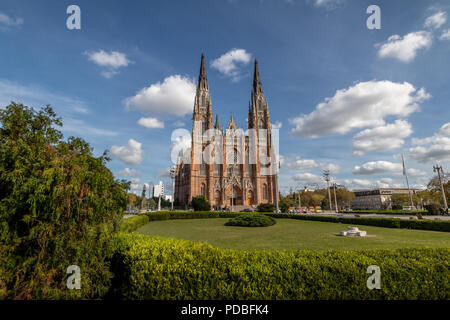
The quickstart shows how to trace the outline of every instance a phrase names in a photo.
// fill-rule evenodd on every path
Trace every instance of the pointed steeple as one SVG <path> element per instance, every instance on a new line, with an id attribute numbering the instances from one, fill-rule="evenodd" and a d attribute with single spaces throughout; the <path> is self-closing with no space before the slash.
<path id="1" fill-rule="evenodd" d="M 201 63 L 198 81 L 197 90 L 201 89 L 205 89 L 208 90 L 207 78 L 205 64 L 204 58 L 204 54 L 202 52 L 201 59 Z"/>
<path id="2" fill-rule="evenodd" d="M 217 113 L 216 115 L 216 119 L 214 127 L 215 129 L 220 130 L 220 128 L 219 117 Z"/>
<path id="3" fill-rule="evenodd" d="M 259 73 L 258 64 L 257 60 L 255 58 L 254 65 L 254 69 L 253 88 L 253 93 L 257 94 L 263 92 Z"/>
<path id="4" fill-rule="evenodd" d="M 237 129 L 237 126 L 234 119 L 233 113 L 231 111 L 231 116 L 229 121 L 227 125 L 227 129 Z"/>

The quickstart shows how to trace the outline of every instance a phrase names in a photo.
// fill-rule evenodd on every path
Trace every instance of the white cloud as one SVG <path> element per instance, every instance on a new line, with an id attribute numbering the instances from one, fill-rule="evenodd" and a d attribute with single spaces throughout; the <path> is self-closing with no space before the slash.
<path id="1" fill-rule="evenodd" d="M 250 61 L 252 57 L 250 53 L 247 53 L 245 49 L 232 49 L 218 58 L 211 62 L 211 67 L 217 69 L 218 71 L 226 76 L 231 77 L 235 81 L 239 80 L 240 74 L 239 65 L 247 65 Z"/>
<path id="2" fill-rule="evenodd" d="M 353 171 L 353 174 L 360 175 L 368 175 L 379 174 L 389 172 L 402 172 L 403 168 L 401 163 L 394 163 L 387 161 L 372 161 L 370 162 L 365 163 L 361 166 L 355 166 Z"/>
<path id="3" fill-rule="evenodd" d="M 288 168 L 294 170 L 303 170 L 307 169 L 316 168 L 319 166 L 316 162 L 315 160 L 309 159 L 300 159 L 300 157 L 298 157 L 294 160 L 288 160 L 283 157 L 284 158 L 280 159 L 286 166 Z"/>
<path id="4" fill-rule="evenodd" d="M 132 178 L 139 177 L 141 174 L 141 172 L 135 169 L 126 168 L 120 171 L 119 170 L 119 175 L 127 177 L 134 177 Z"/>
<path id="5" fill-rule="evenodd" d="M 160 121 L 156 118 L 150 118 L 152 117 L 144 118 L 145 117 L 138 119 L 138 124 L 147 128 L 164 128 L 164 122 Z"/>
<path id="6" fill-rule="evenodd" d="M 135 96 L 127 98 L 124 102 L 127 109 L 130 110 L 138 110 L 148 114 L 161 115 L 170 115 L 183 116 L 192 112 L 193 108 L 196 86 L 194 81 L 188 78 L 178 75 L 166 77 L 163 82 L 158 82 L 140 90 Z"/>
<path id="7" fill-rule="evenodd" d="M 354 154 L 358 155 L 362 155 L 366 152 L 375 151 L 385 151 L 395 149 L 401 147 L 404 143 L 404 138 L 410 136 L 412 132 L 411 124 L 404 120 L 397 120 L 393 123 L 392 123 L 370 129 L 366 129 L 360 132 L 353 137 L 353 144 Z"/>
<path id="8" fill-rule="evenodd" d="M 182 121 L 174 121 L 172 125 L 176 127 L 184 127 L 185 125 L 186 124 Z"/>
<path id="9" fill-rule="evenodd" d="M 87 55 L 89 60 L 102 67 L 108 68 L 106 70 L 101 72 L 102 76 L 108 79 L 119 73 L 118 69 L 123 67 L 127 67 L 131 62 L 126 56 L 126 54 L 116 51 L 106 52 L 102 50 L 91 52 L 84 52 L 85 55 Z"/>
<path id="10" fill-rule="evenodd" d="M 340 172 L 341 168 L 340 166 L 332 163 L 321 163 L 320 166 L 322 170 L 327 170 L 331 173 L 329 174 L 336 174 Z"/>
<path id="11" fill-rule="evenodd" d="M 16 27 L 22 25 L 24 21 L 24 19 L 19 17 L 13 18 L 1 12 L 0 13 L 0 31 L 6 31 L 11 27 Z"/>
<path id="12" fill-rule="evenodd" d="M 312 0 L 313 4 L 317 7 L 321 7 L 325 8 L 329 10 L 337 8 L 338 6 L 344 2 L 346 1 L 344 0 Z"/>
<path id="13" fill-rule="evenodd" d="M 115 156 L 127 164 L 134 164 L 136 165 L 141 163 L 142 161 L 142 144 L 133 139 L 129 139 L 128 144 L 128 146 L 115 146 L 115 145 L 111 147 L 111 154 Z"/>
<path id="14" fill-rule="evenodd" d="M 447 30 L 444 30 L 439 38 L 441 40 L 450 40 L 450 29 L 445 29 Z"/>
<path id="15" fill-rule="evenodd" d="M 447 19 L 447 15 L 446 12 L 442 11 L 440 11 L 435 14 L 427 18 L 424 25 L 425 27 L 438 29 L 439 28 L 445 23 Z"/>
<path id="16" fill-rule="evenodd" d="M 346 89 L 338 90 L 332 98 L 325 98 L 325 101 L 317 105 L 315 110 L 309 114 L 298 117 L 289 121 L 297 126 L 291 132 L 308 137 L 317 137 L 321 135 L 335 133 L 343 134 L 353 129 L 357 128 L 383 126 L 385 123 L 384 118 L 390 116 L 405 117 L 419 109 L 418 103 L 430 97 L 423 88 L 418 90 L 411 84 L 407 82 L 401 83 L 397 83 L 389 81 L 370 81 L 359 83 Z"/>
<path id="17" fill-rule="evenodd" d="M 394 58 L 406 63 L 412 61 L 416 57 L 417 51 L 421 49 L 425 49 L 430 47 L 432 43 L 432 35 L 430 32 L 422 31 L 416 31 L 418 32 L 413 32 L 406 35 L 402 38 L 401 36 L 397 35 L 390 36 L 385 43 L 375 45 L 380 47 L 378 52 L 379 58 L 388 58 L 386 57 Z"/>
<path id="18" fill-rule="evenodd" d="M 171 159 L 173 164 L 177 164 L 178 157 L 181 153 L 185 162 L 190 160 L 191 136 L 189 131 L 183 128 L 178 128 L 173 131 L 171 137 L 172 144 L 171 147 Z"/>
<path id="19" fill-rule="evenodd" d="M 322 177 L 314 174 L 308 173 L 298 173 L 300 174 L 295 174 L 292 178 L 293 180 L 303 184 L 306 185 L 315 185 L 322 184 L 324 181 Z"/>
<path id="20" fill-rule="evenodd" d="M 343 180 L 343 184 L 348 188 L 352 190 L 359 189 L 385 188 L 404 188 L 403 184 L 390 178 L 380 178 L 382 179 L 371 181 L 373 180 L 359 179 L 349 179 Z"/>
<path id="21" fill-rule="evenodd" d="M 278 121 L 275 123 L 271 124 L 273 130 L 274 129 L 281 129 L 282 125 L 283 124 L 279 121 Z"/>
<path id="22" fill-rule="evenodd" d="M 412 143 L 419 146 L 409 149 L 410 156 L 417 161 L 422 163 L 437 162 L 441 162 L 450 161 L 450 121 L 442 126 L 438 132 L 432 136 L 420 139 L 416 138 L 412 139 Z"/>

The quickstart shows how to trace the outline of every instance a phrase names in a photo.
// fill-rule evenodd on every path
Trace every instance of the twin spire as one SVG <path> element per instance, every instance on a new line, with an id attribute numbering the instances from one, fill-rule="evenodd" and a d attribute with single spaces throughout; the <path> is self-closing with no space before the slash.
<path id="1" fill-rule="evenodd" d="M 267 109 L 267 102 L 264 101 L 264 92 L 262 88 L 258 65 L 258 62 L 255 58 L 254 63 L 254 70 L 252 91 L 251 95 L 252 101 L 249 105 L 249 112 L 252 112 L 252 108 L 254 110 L 260 108 L 261 100 L 264 105 L 265 109 Z M 200 69 L 197 86 L 197 99 L 202 91 L 209 91 L 207 79 L 204 54 L 202 52 L 201 58 L 201 62 Z M 219 117 L 217 113 L 216 118 L 214 126 L 215 129 L 220 129 Z M 231 115 L 230 123 L 234 123 L 233 115 Z"/>

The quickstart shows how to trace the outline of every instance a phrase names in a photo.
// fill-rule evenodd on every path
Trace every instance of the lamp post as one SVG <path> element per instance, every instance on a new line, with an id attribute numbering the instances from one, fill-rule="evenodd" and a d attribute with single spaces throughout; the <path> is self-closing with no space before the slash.
<path id="1" fill-rule="evenodd" d="M 175 185 L 176 167 L 174 166 L 172 166 L 169 171 L 172 179 L 172 192 L 171 207 L 172 212 L 174 209 L 174 205 L 175 189 Z"/>
<path id="2" fill-rule="evenodd" d="M 327 187 L 328 193 L 329 202 L 330 210 L 332 210 L 332 207 L 331 196 L 329 184 L 330 180 L 330 170 L 323 170 L 323 174 L 324 178 L 327 183 Z"/>
<path id="3" fill-rule="evenodd" d="M 338 213 L 338 209 L 337 200 L 336 191 L 337 185 L 334 181 L 333 185 L 334 189 L 334 193 L 335 207 L 335 212 Z"/>

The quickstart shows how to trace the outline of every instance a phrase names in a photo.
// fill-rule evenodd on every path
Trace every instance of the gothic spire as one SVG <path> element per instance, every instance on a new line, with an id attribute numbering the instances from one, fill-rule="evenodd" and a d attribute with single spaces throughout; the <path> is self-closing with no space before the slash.
<path id="1" fill-rule="evenodd" d="M 262 87 L 259 73 L 258 64 L 257 60 L 255 58 L 254 65 L 254 69 L 253 88 L 253 93 L 256 94 L 262 92 Z"/>
<path id="2" fill-rule="evenodd" d="M 198 81 L 197 89 L 206 89 L 208 90 L 207 78 L 205 64 L 204 59 L 204 55 L 202 52 L 201 59 L 201 63 Z"/>
<path id="3" fill-rule="evenodd" d="M 216 115 L 216 119 L 215 123 L 214 128 L 220 130 L 220 128 L 219 117 L 217 113 Z"/>

